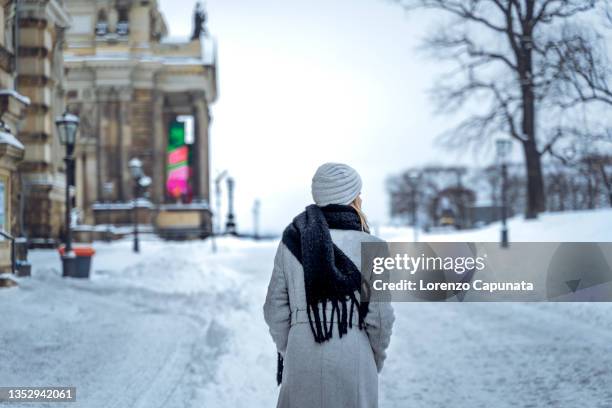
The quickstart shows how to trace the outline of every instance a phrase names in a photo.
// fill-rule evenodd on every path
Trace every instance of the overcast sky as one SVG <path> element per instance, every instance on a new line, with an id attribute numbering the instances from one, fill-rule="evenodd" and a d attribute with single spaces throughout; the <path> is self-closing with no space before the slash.
<path id="1" fill-rule="evenodd" d="M 218 42 L 219 100 L 212 106 L 211 153 L 213 175 L 226 168 L 236 180 L 236 208 L 239 230 L 249 232 L 252 228 L 252 204 L 257 197 L 261 200 L 262 230 L 278 232 L 300 211 L 311 202 L 310 181 L 317 166 L 327 161 L 345 162 L 356 168 L 362 176 L 364 208 L 372 223 L 381 224 L 388 220 L 388 203 L 385 187 L 386 177 L 407 167 L 425 163 L 466 161 L 471 159 L 435 149 L 434 137 L 448 127 L 443 118 L 433 115 L 433 107 L 427 95 L 440 69 L 434 62 L 415 50 L 431 21 L 413 16 L 407 16 L 401 8 L 386 0 L 260 0 L 207 0 L 208 29 Z M 172 37 L 188 36 L 192 29 L 193 0 L 160 0 Z"/>

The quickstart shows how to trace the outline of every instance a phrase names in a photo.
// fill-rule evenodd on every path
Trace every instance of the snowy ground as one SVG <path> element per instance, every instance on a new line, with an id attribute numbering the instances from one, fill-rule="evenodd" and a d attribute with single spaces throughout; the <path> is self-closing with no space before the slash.
<path id="1" fill-rule="evenodd" d="M 141 255 L 132 255 L 130 242 L 97 243 L 92 280 L 61 279 L 58 255 L 52 251 L 33 251 L 34 277 L 19 280 L 19 287 L 0 290 L 1 327 L 0 332 L 0 386 L 76 386 L 78 403 L 65 406 L 93 408 L 100 407 L 274 407 L 278 390 L 275 384 L 275 352 L 261 313 L 276 243 L 221 239 L 217 254 L 212 254 L 210 241 L 175 243 L 152 240 L 143 242 Z M 397 318 L 388 361 L 380 378 L 380 407 L 611 407 L 612 399 L 612 304 L 459 304 L 407 303 L 394 305 Z M 517 240 L 612 241 L 612 211 L 543 216 L 537 223 L 514 219 L 510 225 L 511 237 Z M 498 239 L 499 225 L 478 231 L 420 236 L 424 240 L 459 240 L 492 241 Z M 381 234 L 388 239 L 412 239 L 411 230 L 382 229 Z"/>
<path id="2" fill-rule="evenodd" d="M 509 237 L 511 241 L 524 242 L 607 242 L 612 241 L 612 210 L 599 210 L 595 211 L 583 211 L 560 213 L 551 213 L 543 214 L 536 220 L 524 220 L 521 216 L 510 219 L 508 223 Z M 461 231 L 445 231 L 433 232 L 425 235 L 419 234 L 419 239 L 423 241 L 498 242 L 500 238 L 500 223 L 494 223 L 484 228 Z M 399 228 L 387 227 L 381 229 L 380 233 L 386 240 L 409 241 L 413 239 L 413 231 L 409 228 Z"/>

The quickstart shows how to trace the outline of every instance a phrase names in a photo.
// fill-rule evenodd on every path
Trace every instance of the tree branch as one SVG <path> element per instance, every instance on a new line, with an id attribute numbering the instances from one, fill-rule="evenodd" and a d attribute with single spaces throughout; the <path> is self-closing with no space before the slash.
<path id="1" fill-rule="evenodd" d="M 406 4 L 401 0 L 396 0 L 406 9 L 420 8 L 433 9 L 444 11 L 456 16 L 461 19 L 474 22 L 499 33 L 506 33 L 506 28 L 492 22 L 488 19 L 481 15 L 477 14 L 476 10 L 478 5 L 482 3 L 482 1 L 474 0 L 452 1 L 440 0 L 418 0 L 410 3 L 415 3 L 414 5 Z M 469 4 L 468 8 L 465 4 Z"/>

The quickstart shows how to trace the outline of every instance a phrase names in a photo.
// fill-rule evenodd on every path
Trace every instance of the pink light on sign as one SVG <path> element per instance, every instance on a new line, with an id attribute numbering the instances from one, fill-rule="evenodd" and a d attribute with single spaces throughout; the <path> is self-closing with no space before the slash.
<path id="1" fill-rule="evenodd" d="M 188 182 L 189 178 L 189 168 L 187 165 L 170 170 L 168 176 L 166 186 L 167 190 L 171 196 L 178 199 L 178 198 L 189 193 L 189 186 Z"/>

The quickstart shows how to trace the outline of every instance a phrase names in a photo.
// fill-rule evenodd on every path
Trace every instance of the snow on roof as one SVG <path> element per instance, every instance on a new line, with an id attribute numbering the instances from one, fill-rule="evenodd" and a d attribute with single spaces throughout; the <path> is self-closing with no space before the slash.
<path id="1" fill-rule="evenodd" d="M 189 41 L 189 38 L 185 37 L 175 36 L 166 36 L 168 37 L 163 37 L 160 41 L 161 44 L 178 44 L 185 43 Z"/>
<path id="2" fill-rule="evenodd" d="M 144 62 L 158 62 L 167 65 L 177 64 L 178 65 L 205 65 L 210 66 L 215 65 L 217 57 L 217 46 L 216 39 L 208 34 L 204 34 L 200 39 L 200 49 L 199 55 L 180 55 L 198 52 L 192 47 L 193 43 L 189 38 L 176 36 L 172 37 L 163 37 L 159 43 L 161 47 L 153 47 L 154 50 L 152 54 L 143 54 L 133 53 L 129 51 L 104 51 L 91 55 L 85 55 L 71 54 L 69 51 L 64 54 L 64 60 L 68 62 L 103 61 L 125 61 L 136 60 Z M 69 48 L 80 48 L 77 46 L 72 46 Z M 155 48 L 159 54 L 155 54 Z M 147 44 L 146 48 L 150 48 Z M 179 55 L 171 55 L 174 53 Z"/>
<path id="3" fill-rule="evenodd" d="M 214 65 L 214 48 L 210 47 L 207 51 L 203 58 L 183 56 L 169 56 L 147 55 L 140 55 L 136 56 L 128 52 L 111 53 L 107 53 L 95 55 L 78 56 L 76 55 L 65 55 L 64 60 L 68 62 L 77 62 L 96 61 L 100 62 L 107 61 L 126 61 L 136 60 L 144 62 L 158 62 L 167 65 Z"/>
<path id="4" fill-rule="evenodd" d="M 23 144 L 13 135 L 10 133 L 4 131 L 0 131 L 0 144 L 7 144 L 12 146 L 20 150 L 24 150 L 25 148 Z"/>
<path id="5" fill-rule="evenodd" d="M 31 101 L 30 100 L 29 98 L 23 95 L 12 89 L 0 89 L 0 96 L 7 95 L 15 97 L 15 98 L 21 102 L 26 105 L 29 105 Z"/>

